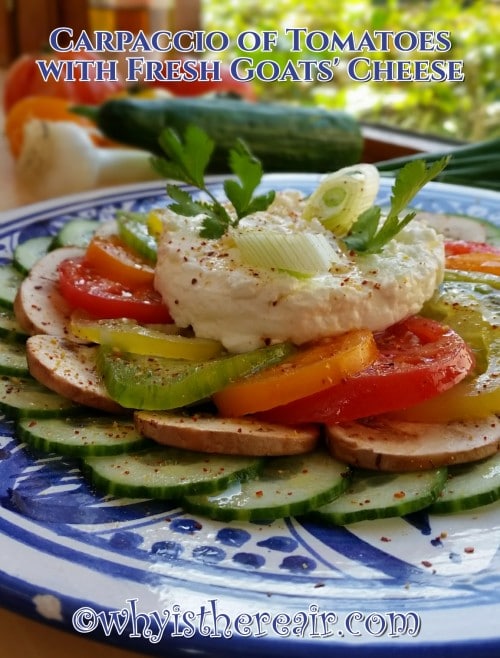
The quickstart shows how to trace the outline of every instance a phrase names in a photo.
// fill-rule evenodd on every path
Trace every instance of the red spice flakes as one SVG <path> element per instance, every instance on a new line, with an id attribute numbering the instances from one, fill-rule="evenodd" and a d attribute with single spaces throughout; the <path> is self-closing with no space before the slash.
<path id="1" fill-rule="evenodd" d="M 391 539 L 385 536 L 383 536 L 379 539 L 383 542 L 387 542 L 386 543 L 393 541 Z"/>
<path id="2" fill-rule="evenodd" d="M 262 490 L 259 490 L 255 492 L 255 495 L 258 497 L 262 497 L 264 495 Z"/>
<path id="3" fill-rule="evenodd" d="M 406 494 L 404 491 L 398 491 L 393 494 L 393 497 L 397 499 L 401 499 L 405 498 Z"/>
<path id="4" fill-rule="evenodd" d="M 423 566 L 428 568 L 432 567 L 432 563 L 430 561 L 424 560 L 421 563 Z"/>
<path id="5" fill-rule="evenodd" d="M 475 552 L 475 548 L 470 546 L 464 548 L 464 553 L 469 554 L 471 554 Z"/>

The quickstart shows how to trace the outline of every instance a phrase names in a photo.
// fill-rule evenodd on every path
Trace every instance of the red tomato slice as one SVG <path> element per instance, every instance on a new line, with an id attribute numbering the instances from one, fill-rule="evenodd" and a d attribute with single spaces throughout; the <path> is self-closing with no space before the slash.
<path id="1" fill-rule="evenodd" d="M 445 255 L 450 256 L 473 253 L 485 253 L 500 254 L 500 248 L 487 243 L 459 240 L 447 240 L 445 243 Z"/>
<path id="2" fill-rule="evenodd" d="M 401 409 L 431 398 L 455 385 L 469 373 L 474 365 L 474 358 L 468 346 L 458 334 L 449 328 L 430 319 L 414 316 L 386 330 L 375 336 L 381 356 L 371 366 L 331 388 L 289 404 L 277 407 L 258 416 L 264 420 L 288 424 L 315 423 L 333 423 L 344 422 Z"/>
<path id="3" fill-rule="evenodd" d="M 94 317 L 103 319 L 127 317 L 141 323 L 168 323 L 173 321 L 158 292 L 151 286 L 131 287 L 101 276 L 84 258 L 64 260 L 59 267 L 59 284 L 61 293 L 71 306 L 87 311 Z"/>

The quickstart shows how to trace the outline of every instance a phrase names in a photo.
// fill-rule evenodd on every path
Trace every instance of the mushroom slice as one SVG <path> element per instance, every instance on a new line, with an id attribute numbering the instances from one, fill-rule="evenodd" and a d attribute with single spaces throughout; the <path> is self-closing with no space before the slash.
<path id="1" fill-rule="evenodd" d="M 139 411 L 134 414 L 137 430 L 145 436 L 165 445 L 201 452 L 253 456 L 277 456 L 299 454 L 312 451 L 316 447 L 319 436 L 319 428 L 313 425 L 309 426 L 294 427 L 262 422 L 252 418 L 220 418 L 204 414 L 183 415 L 160 412 L 151 412 Z"/>
<path id="2" fill-rule="evenodd" d="M 64 247 L 50 252 L 41 258 L 32 268 L 30 272 L 21 284 L 14 302 L 14 309 L 17 320 L 23 329 L 31 334 L 47 334 L 73 339 L 68 327 L 71 309 L 59 290 L 58 282 L 59 280 L 58 267 L 65 259 L 80 257 L 85 252 L 78 248 Z M 74 342 L 78 342 L 75 337 Z"/>
<path id="3" fill-rule="evenodd" d="M 110 397 L 97 371 L 96 364 L 97 347 L 76 344 L 59 337 L 40 334 L 27 339 L 27 358 L 30 374 L 42 384 L 66 398 L 83 405 L 109 412 L 123 412 L 123 408 Z"/>
<path id="4" fill-rule="evenodd" d="M 475 461 L 494 454 L 498 451 L 500 444 L 500 421 L 496 415 L 481 419 L 443 423 L 422 423 L 399 421 L 380 416 L 346 424 L 330 425 L 326 427 L 326 436 L 329 449 L 332 455 L 348 464 L 362 468 L 393 472 L 422 470 Z"/>

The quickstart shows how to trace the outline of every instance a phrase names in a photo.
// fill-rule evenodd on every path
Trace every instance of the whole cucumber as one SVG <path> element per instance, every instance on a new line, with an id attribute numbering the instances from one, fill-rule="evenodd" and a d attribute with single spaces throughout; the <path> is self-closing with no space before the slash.
<path id="1" fill-rule="evenodd" d="M 112 100 L 101 105 L 94 117 L 100 129 L 110 138 L 125 144 L 142 148 L 158 155 L 163 155 L 157 139 L 164 128 L 171 127 L 182 135 L 189 124 L 197 124 L 217 143 L 210 169 L 219 172 L 228 171 L 227 159 L 229 150 L 239 138 L 243 139 L 254 155 L 260 159 L 266 172 L 325 172 L 360 162 L 363 141 L 360 128 L 354 118 L 345 113 L 338 111 L 273 103 L 252 103 L 224 97 L 190 99 L 178 98 L 153 100 L 126 98 Z"/>

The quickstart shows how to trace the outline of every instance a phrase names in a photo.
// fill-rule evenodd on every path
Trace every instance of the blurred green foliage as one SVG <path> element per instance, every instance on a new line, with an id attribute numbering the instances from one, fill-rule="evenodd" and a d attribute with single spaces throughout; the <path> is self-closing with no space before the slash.
<path id="1" fill-rule="evenodd" d="M 229 34 L 234 45 L 237 33 L 247 30 L 278 30 L 282 36 L 286 27 L 305 27 L 310 30 L 335 31 L 342 37 L 352 32 L 357 36 L 368 30 L 371 34 L 375 30 L 408 31 L 449 31 L 453 47 L 448 52 L 370 53 L 329 52 L 319 53 L 290 53 L 290 43 L 282 39 L 272 53 L 244 53 L 257 59 L 271 59 L 282 63 L 307 57 L 329 59 L 337 54 L 343 63 L 352 57 L 368 56 L 372 59 L 441 59 L 464 60 L 465 79 L 461 82 L 352 82 L 343 68 L 335 68 L 335 79 L 331 82 L 257 82 L 257 91 L 261 100 L 283 100 L 347 110 L 361 120 L 462 140 L 475 141 L 500 135 L 500 0 L 474 1 L 447 0 L 425 1 L 395 0 L 274 0 L 265 3 L 261 0 L 203 0 L 204 29 L 223 30 Z M 242 54 L 233 49 L 224 53 L 225 60 Z"/>

